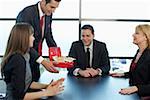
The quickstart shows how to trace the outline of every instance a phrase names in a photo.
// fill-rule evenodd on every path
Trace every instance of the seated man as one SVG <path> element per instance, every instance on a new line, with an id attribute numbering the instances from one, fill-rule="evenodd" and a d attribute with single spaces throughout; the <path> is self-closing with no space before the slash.
<path id="1" fill-rule="evenodd" d="M 75 75 L 75 76 L 79 75 L 83 77 L 94 77 L 98 75 L 107 74 L 109 73 L 110 68 L 110 64 L 109 60 L 108 53 L 106 46 L 106 44 L 101 42 L 94 39 L 94 30 L 92 26 L 90 25 L 84 25 L 81 29 L 81 40 L 72 43 L 72 45 L 69 54 L 69 56 L 75 58 L 75 64 L 73 68 L 69 68 L 68 70 L 70 75 Z"/>

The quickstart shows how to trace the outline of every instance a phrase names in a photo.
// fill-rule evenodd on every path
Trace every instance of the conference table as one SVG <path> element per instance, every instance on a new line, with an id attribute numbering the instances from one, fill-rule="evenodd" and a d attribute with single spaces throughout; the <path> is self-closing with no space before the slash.
<path id="1" fill-rule="evenodd" d="M 129 86 L 128 81 L 128 79 L 122 78 L 116 78 L 109 76 L 99 76 L 92 78 L 86 78 L 71 76 L 67 74 L 67 71 L 60 71 L 60 72 L 56 74 L 57 73 L 52 73 L 45 71 L 41 76 L 39 81 L 42 83 L 50 83 L 52 79 L 56 80 L 62 77 L 65 78 L 64 85 L 65 86 L 64 91 L 60 94 L 56 96 L 45 98 L 43 99 L 52 100 L 140 100 L 139 96 L 135 93 L 130 95 L 122 95 L 118 93 L 121 88 L 124 88 Z"/>

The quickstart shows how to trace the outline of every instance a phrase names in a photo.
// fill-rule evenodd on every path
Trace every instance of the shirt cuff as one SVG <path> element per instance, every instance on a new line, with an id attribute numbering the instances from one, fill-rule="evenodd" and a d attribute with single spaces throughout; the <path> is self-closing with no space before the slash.
<path id="1" fill-rule="evenodd" d="M 76 76 L 80 74 L 77 72 L 81 69 L 80 68 L 76 68 L 73 72 L 73 76 L 74 75 Z"/>
<path id="2" fill-rule="evenodd" d="M 36 61 L 37 63 L 41 64 L 44 59 L 41 55 Z"/>
<path id="3" fill-rule="evenodd" d="M 96 69 L 99 71 L 99 74 L 97 74 L 101 76 L 102 74 L 102 70 L 99 68 Z"/>

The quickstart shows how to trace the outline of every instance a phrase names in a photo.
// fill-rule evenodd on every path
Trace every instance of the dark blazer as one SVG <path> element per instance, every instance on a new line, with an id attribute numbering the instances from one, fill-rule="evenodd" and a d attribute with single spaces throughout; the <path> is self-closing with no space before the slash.
<path id="1" fill-rule="evenodd" d="M 142 55 L 138 61 L 135 69 L 133 70 L 132 71 L 130 66 L 130 71 L 127 73 L 124 74 L 129 77 L 129 81 L 130 85 L 136 85 L 138 88 L 138 94 L 141 96 L 150 96 L 150 49 L 146 48 L 148 49 L 145 49 L 143 53 L 142 54 Z M 137 50 L 137 52 L 132 62 L 134 61 L 136 56 L 138 52 Z"/>
<path id="2" fill-rule="evenodd" d="M 110 69 L 110 64 L 109 60 L 108 53 L 106 46 L 106 44 L 98 41 L 97 40 L 93 40 L 93 53 L 92 66 L 94 69 L 99 68 L 102 70 L 102 74 L 108 74 Z M 69 74 L 73 75 L 73 71 L 77 68 L 86 69 L 86 57 L 85 53 L 84 46 L 83 42 L 81 40 L 79 41 L 73 42 L 69 53 L 69 56 L 75 58 L 76 60 L 75 59 L 75 64 L 73 68 L 69 68 L 69 70 L 68 68 Z"/>
<path id="3" fill-rule="evenodd" d="M 33 52 L 35 53 L 34 55 L 38 56 L 38 50 L 38 46 L 41 41 L 43 42 L 44 38 L 46 39 L 46 44 L 47 42 L 48 47 L 52 47 L 56 46 L 56 44 L 53 38 L 52 31 L 51 31 L 52 15 L 50 16 L 45 16 L 45 24 L 44 37 L 42 40 L 42 32 L 41 34 L 42 30 L 40 28 L 40 17 L 38 7 L 38 2 L 37 4 L 29 6 L 23 9 L 18 15 L 16 21 L 16 23 L 23 22 L 25 22 L 31 24 L 34 29 L 34 35 L 35 39 L 34 42 L 33 47 L 37 52 Z M 34 81 L 38 81 L 40 76 L 39 64 L 34 61 L 33 62 L 34 56 L 31 55 L 30 64 L 31 64 L 31 68 L 33 79 Z"/>
<path id="4" fill-rule="evenodd" d="M 8 60 L 7 64 L 4 66 L 3 71 L 5 77 L 4 78 L 5 81 L 7 86 L 6 95 L 7 100 L 23 100 L 24 97 L 27 90 L 25 90 L 25 86 L 26 88 L 25 84 L 26 70 L 26 62 L 24 58 L 21 54 L 17 53 L 16 53 L 12 55 Z"/>

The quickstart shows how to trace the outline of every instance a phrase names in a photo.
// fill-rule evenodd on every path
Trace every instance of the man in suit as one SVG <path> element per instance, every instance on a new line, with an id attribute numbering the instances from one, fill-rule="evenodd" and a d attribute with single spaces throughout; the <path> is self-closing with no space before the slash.
<path id="1" fill-rule="evenodd" d="M 75 58 L 75 64 L 73 68 L 68 68 L 69 74 L 71 75 L 75 75 L 75 76 L 79 75 L 83 77 L 95 77 L 95 76 L 104 74 L 108 74 L 110 69 L 110 64 L 109 60 L 108 53 L 106 46 L 106 44 L 102 42 L 98 41 L 94 39 L 94 30 L 92 26 L 90 25 L 84 25 L 81 29 L 81 40 L 73 42 L 69 53 L 69 56 Z"/>
<path id="2" fill-rule="evenodd" d="M 42 63 L 43 59 L 44 60 L 41 55 L 42 55 L 42 43 L 45 38 L 46 40 L 46 42 L 49 48 L 51 47 L 55 47 L 57 46 L 52 34 L 51 28 L 52 18 L 52 14 L 59 5 L 59 4 L 61 0 L 41 0 L 41 1 L 34 5 L 29 6 L 23 9 L 18 15 L 16 21 L 17 23 L 21 22 L 25 22 L 31 24 L 34 29 L 34 34 L 35 40 L 33 46 L 33 47 L 38 53 L 39 54 L 34 54 L 37 58 L 37 55 L 41 56 L 37 60 L 38 64 L 31 60 L 36 58 L 33 55 L 31 58 L 30 65 L 31 63 L 31 68 L 33 76 L 33 80 L 37 82 L 40 76 L 39 65 L 38 63 Z M 50 71 L 54 69 L 53 67 L 53 69 L 48 66 L 45 66 L 46 69 Z M 52 62 L 51 64 L 48 64 L 52 66 L 53 66 Z"/>

